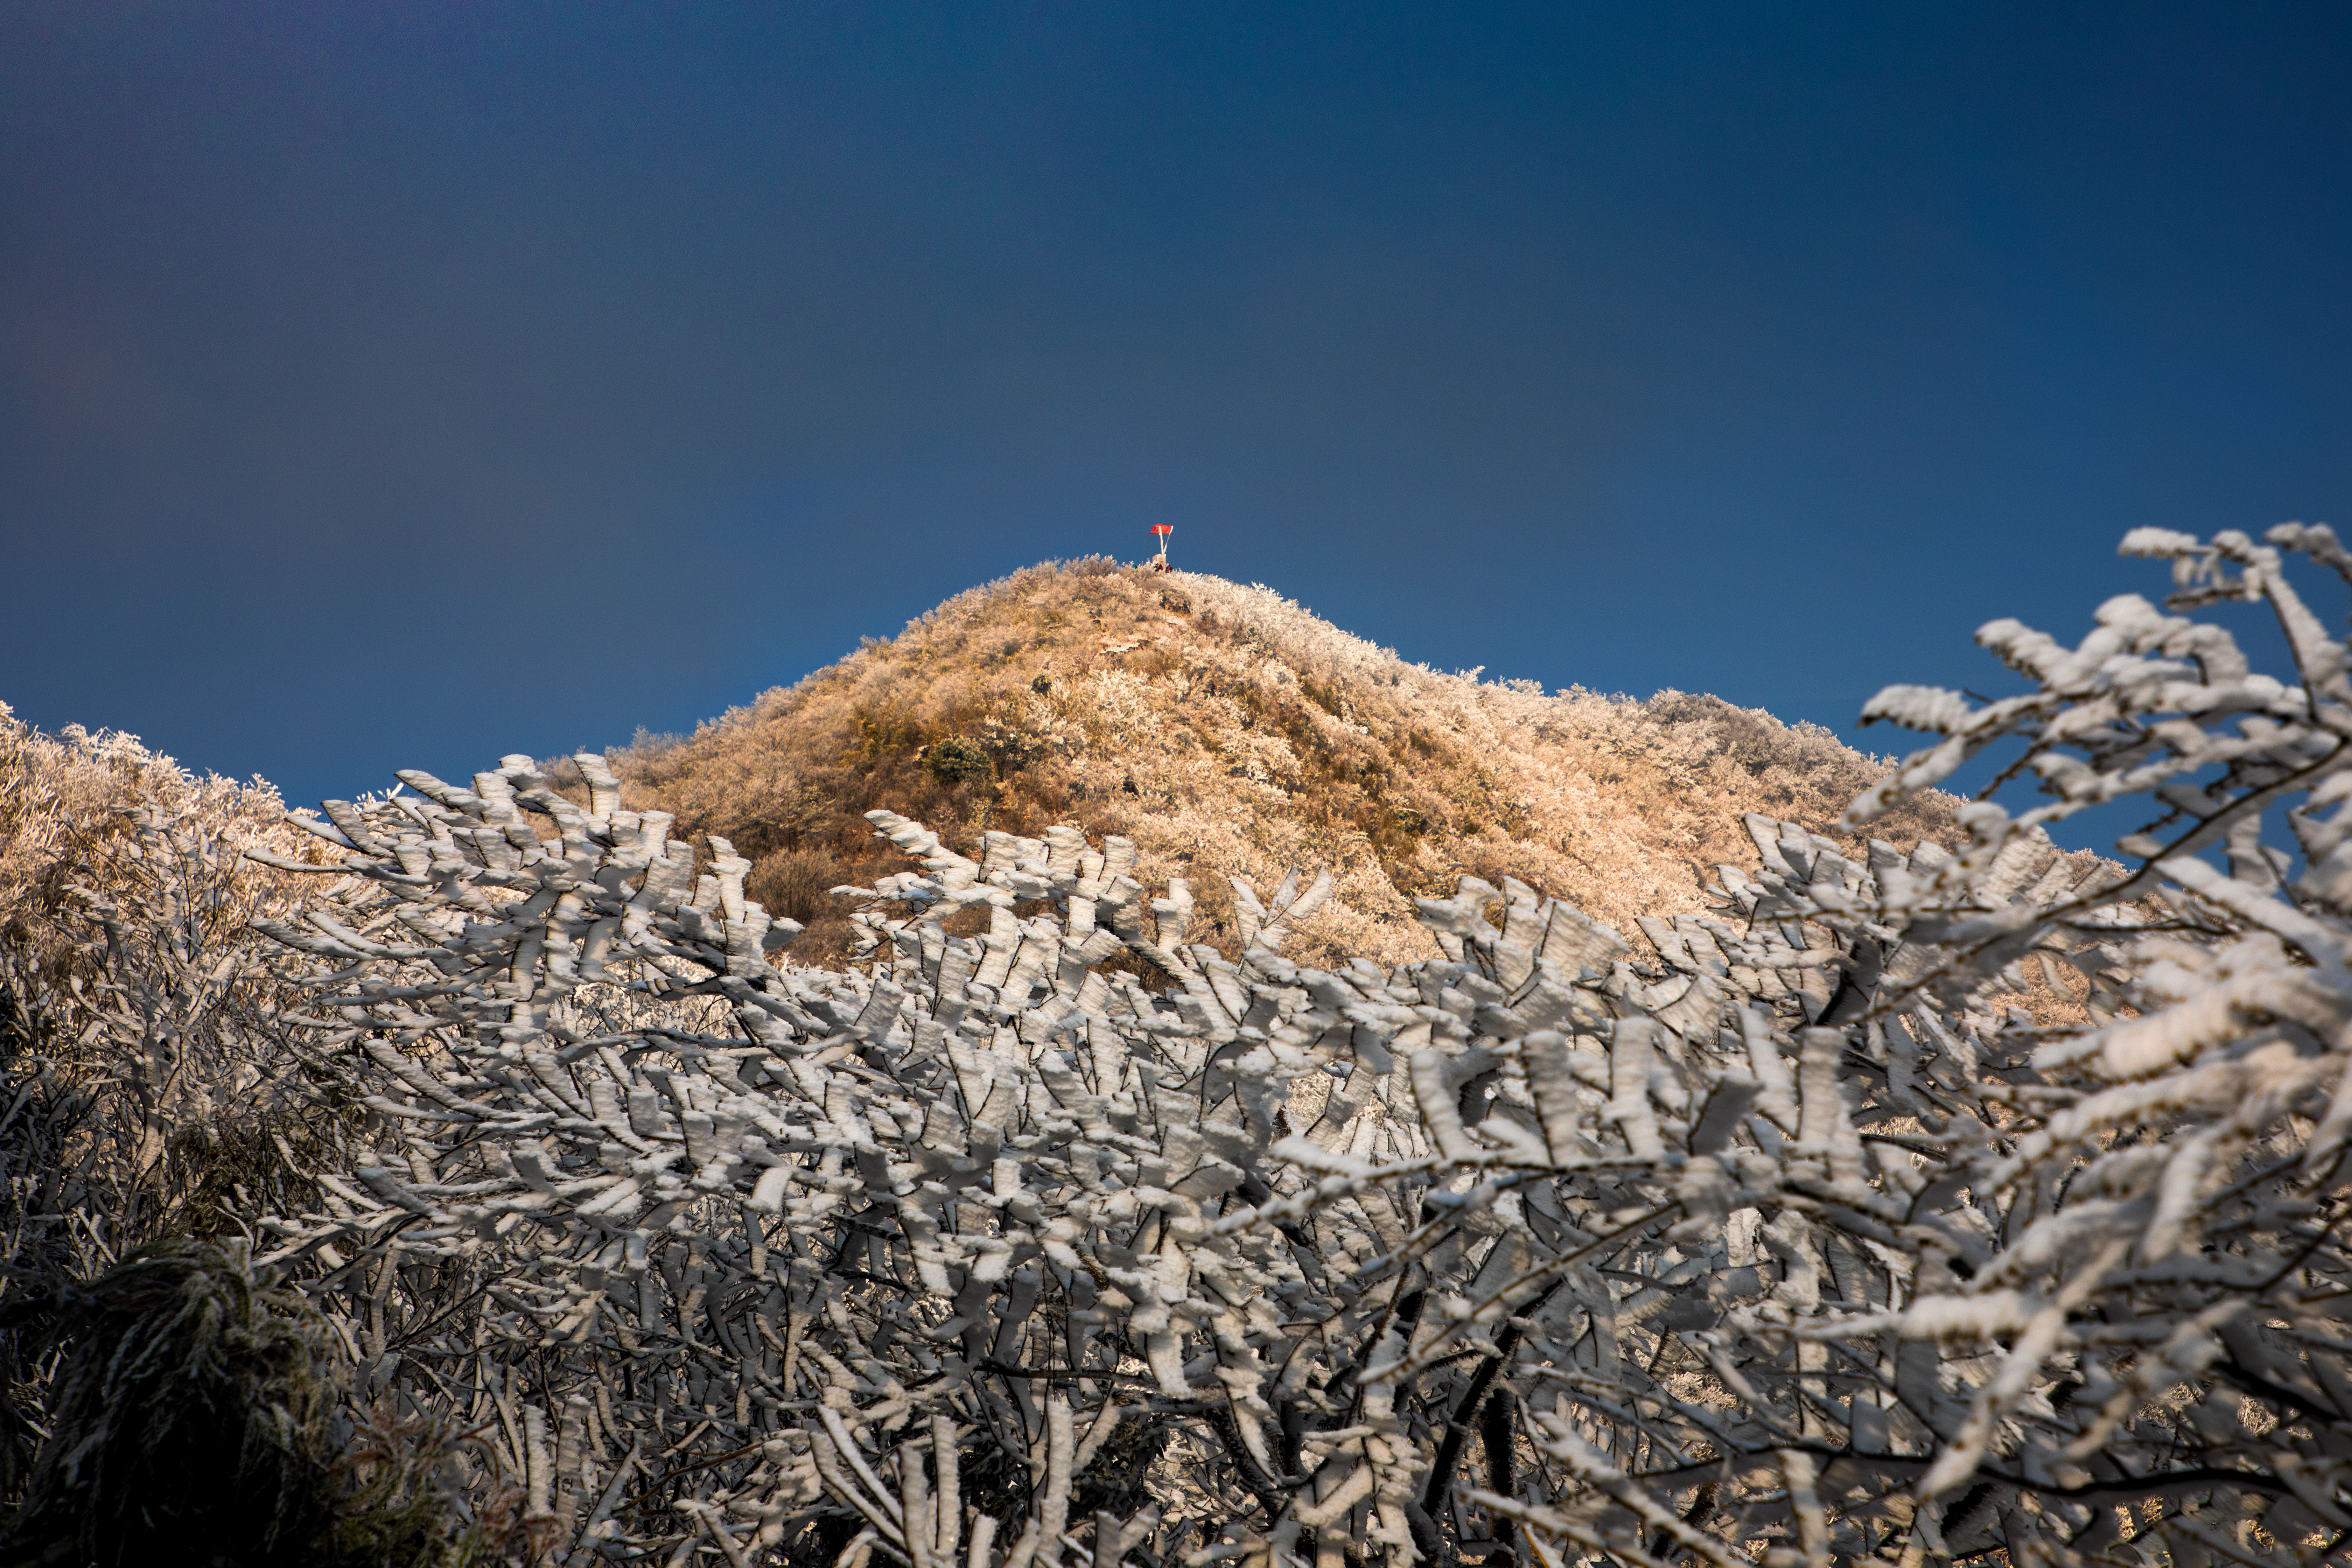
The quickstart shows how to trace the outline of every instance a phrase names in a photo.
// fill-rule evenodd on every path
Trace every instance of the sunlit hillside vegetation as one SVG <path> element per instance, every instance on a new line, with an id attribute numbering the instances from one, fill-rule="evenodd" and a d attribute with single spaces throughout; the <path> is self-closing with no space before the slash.
<path id="1" fill-rule="evenodd" d="M 1821 728 L 1672 690 L 1644 700 L 1431 670 L 1348 634 L 1267 589 L 1190 573 L 1153 574 L 1098 560 L 1039 565 L 961 595 L 828 668 L 708 722 L 689 738 L 646 737 L 613 760 L 634 798 L 677 814 L 682 830 L 722 836 L 754 862 L 750 895 L 812 928 L 794 946 L 803 963 L 836 959 L 851 932 L 827 889 L 898 868 L 861 814 L 885 807 L 929 822 L 964 850 L 992 827 L 1032 836 L 1060 821 L 1135 840 L 1146 886 L 1184 877 L 1201 903 L 1204 937 L 1230 952 L 1237 942 L 1226 879 L 1236 874 L 1269 887 L 1291 866 L 1333 868 L 1339 898 L 1300 933 L 1301 957 L 1324 963 L 1341 951 L 1391 963 L 1434 956 L 1409 900 L 1451 890 L 1459 876 L 1513 877 L 1629 931 L 1636 916 L 1696 912 L 1713 867 L 1752 855 L 1741 814 L 1756 811 L 1841 837 L 1839 814 L 1885 770 Z M 1951 837 L 1948 796 L 1927 795 L 1873 831 L 1907 849 L 1922 837 Z"/>
<path id="2" fill-rule="evenodd" d="M 2287 551 L 2352 579 L 2335 535 L 2290 524 L 2256 542 L 2137 531 L 2125 551 L 2172 563 L 2176 610 L 2266 600 L 2301 681 L 2255 672 L 2227 629 L 2116 595 L 2078 648 L 2004 620 L 1979 636 L 2032 690 L 1992 704 L 1945 689 L 1887 687 L 1867 711 L 1940 739 L 1885 773 L 1831 740 L 1701 699 L 1558 696 L 1409 667 L 1258 589 L 1087 563 L 1022 573 L 686 740 L 546 767 L 511 753 L 463 785 L 407 770 L 398 791 L 286 818 L 268 786 L 194 777 L 122 735 L 0 731 L 0 1563 L 462 1568 L 612 1562 L 772 1568 L 1469 1568 L 2314 1563 L 2352 1542 L 2352 655 L 2287 582 Z M 2042 789 L 2026 811 L 1931 793 L 1972 754 L 2012 742 Z M 2054 853 L 2042 825 L 2156 795 L 2115 864 Z M 840 877 L 852 963 L 761 906 Z M 881 808 L 860 825 L 893 847 L 867 859 L 846 814 L 900 790 L 978 855 Z M 1808 831 L 1846 795 L 1865 844 Z M 1410 894 L 1429 959 L 1412 953 L 1389 910 Z M 1290 860 L 1339 864 L 1332 881 L 1271 876 Z M 1887 843 L 1950 820 L 1951 842 Z"/>
<path id="3" fill-rule="evenodd" d="M 16 720 L 5 703 L 0 701 L 0 931 L 55 958 L 65 940 L 51 924 L 78 869 L 87 873 L 100 846 L 119 840 L 129 829 L 133 808 L 163 808 L 173 815 L 283 842 L 299 838 L 283 826 L 284 805 L 276 791 L 258 780 L 245 784 L 215 775 L 196 775 L 141 744 L 136 737 L 69 726 L 60 735 L 49 736 Z"/>

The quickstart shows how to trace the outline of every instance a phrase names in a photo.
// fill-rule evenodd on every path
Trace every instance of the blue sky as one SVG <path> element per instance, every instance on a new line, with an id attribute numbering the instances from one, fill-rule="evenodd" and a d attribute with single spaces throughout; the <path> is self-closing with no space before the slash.
<path id="1" fill-rule="evenodd" d="M 1970 631 L 2004 614 L 2076 637 L 2099 599 L 2163 579 L 2112 553 L 2123 530 L 2352 521 L 2352 11 L 2323 6 L 533 5 L 16 4 L 0 16 L 0 696 L 33 722 L 124 728 L 196 766 L 272 778 L 299 801 L 378 786 L 400 765 L 449 772 L 677 728 L 809 671 L 965 586 L 1044 557 L 1147 552 L 1151 523 L 1172 521 L 1178 563 L 1270 585 L 1415 660 L 1612 690 L 1706 689 L 1893 751 L 1912 738 L 1852 724 L 1863 699 L 1889 680 L 1991 686 Z"/>

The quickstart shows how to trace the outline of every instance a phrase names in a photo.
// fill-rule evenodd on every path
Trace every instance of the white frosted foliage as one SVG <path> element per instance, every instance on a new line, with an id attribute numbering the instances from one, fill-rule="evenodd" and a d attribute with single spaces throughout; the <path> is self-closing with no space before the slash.
<path id="1" fill-rule="evenodd" d="M 1961 844 L 1904 848 L 1750 816 L 1754 862 L 1714 868 L 1707 912 L 1642 919 L 1634 941 L 1511 879 L 1419 901 L 1438 962 L 1302 967 L 1283 947 L 1334 888 L 1322 873 L 1233 889 L 1234 943 L 1202 943 L 1191 888 L 1139 886 L 1131 844 L 988 833 L 964 855 L 919 823 L 872 814 L 909 868 L 843 890 L 866 946 L 846 973 L 799 968 L 723 839 L 698 854 L 586 757 L 583 806 L 513 756 L 461 788 L 410 773 L 405 792 L 303 819 L 330 863 L 251 850 L 316 891 L 258 926 L 292 959 L 300 1082 L 358 1119 L 352 1157 L 320 1177 L 317 1208 L 263 1203 L 250 1218 L 264 1263 L 306 1289 L 349 1342 L 358 1395 L 478 1425 L 553 1560 L 1169 1568 L 1223 1563 L 1806 1563 L 2317 1562 L 2352 1530 L 2352 1269 L 2342 1245 L 2352 1064 L 2351 697 L 2343 649 L 2288 584 L 2283 550 L 2352 568 L 2324 529 L 2200 541 L 2143 530 L 2126 548 L 2174 563 L 2175 600 L 2108 599 L 2078 647 L 2004 621 L 1979 636 L 2026 687 L 1998 700 L 1893 687 L 1869 710 L 1937 737 L 1854 805 L 1856 827 L 1990 751 L 2045 793 L 2031 809 L 1972 803 Z M 2045 825 L 2133 795 L 2157 816 L 2117 864 L 2060 855 Z M 2265 676 L 2198 606 L 2230 599 L 2271 608 L 2295 668 Z"/>

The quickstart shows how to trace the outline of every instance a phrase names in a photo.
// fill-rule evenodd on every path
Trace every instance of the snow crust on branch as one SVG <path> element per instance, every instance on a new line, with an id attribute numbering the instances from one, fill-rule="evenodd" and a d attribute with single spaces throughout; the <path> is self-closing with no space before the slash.
<path id="1" fill-rule="evenodd" d="M 845 1520 L 835 1551 L 921 1560 L 994 1520 L 985 1568 L 1068 1552 L 1203 1563 L 1238 1553 L 1445 1562 L 1503 1551 L 1603 1558 L 1673 1520 L 1660 1550 L 1720 1563 L 2081 1554 L 2130 1531 L 2141 1551 L 2193 1551 L 2194 1531 L 2243 1518 L 2290 1551 L 2339 1510 L 2336 1160 L 2346 1132 L 2347 915 L 2237 825 L 2326 785 L 2347 715 L 2246 666 L 2225 632 L 2119 596 L 2078 648 L 2006 622 L 1979 638 L 2040 689 L 1990 705 L 1921 688 L 1889 689 L 1868 710 L 1946 735 L 1854 807 L 1857 823 L 1990 746 L 2020 739 L 2053 804 L 2017 814 L 1980 802 L 1957 853 L 1870 843 L 1861 858 L 1796 826 L 1751 816 L 1756 868 L 1719 867 L 1714 917 L 1640 921 L 1647 949 L 1515 881 L 1420 903 L 1443 963 L 1303 970 L 1280 947 L 1330 879 L 1236 890 L 1242 956 L 1189 941 L 1190 889 L 1149 897 L 1122 841 L 985 835 L 976 860 L 888 812 L 871 819 L 919 868 L 851 890 L 866 957 L 850 974 L 793 969 L 722 841 L 705 868 L 599 780 L 583 812 L 513 758 L 465 790 L 412 774 L 419 796 L 341 809 L 348 880 L 275 938 L 328 963 L 318 1015 L 380 1117 L 376 1144 L 327 1215 L 268 1220 L 279 1266 L 318 1265 L 357 1321 L 370 1258 L 484 1279 L 488 1304 L 430 1331 L 532 1365 L 550 1411 L 579 1386 L 604 1388 L 572 1496 L 704 1428 L 729 1458 L 650 1471 L 672 1510 L 643 1527 L 576 1508 L 577 1539 L 604 1552 L 707 1538 L 730 1558 Z M 2152 791 L 2173 817 L 2137 869 L 2077 870 L 2041 829 L 2083 805 Z M 1111 1424 L 1155 1434 L 1126 1496 L 1154 1507 L 1072 1531 L 1072 1490 L 1110 1482 L 1072 1466 L 1063 1433 Z M 2187 560 L 2190 593 L 2219 595 L 2221 562 L 2283 603 L 2273 552 L 2136 539 Z M 959 1479 L 992 1454 L 1016 1480 L 994 1509 Z M 1998 1002 L 2027 959 L 2044 968 L 2041 1016 Z M 2216 1417 L 2225 1389 L 2270 1411 Z"/>
<path id="2" fill-rule="evenodd" d="M 847 973 L 799 968 L 724 839 L 699 857 L 583 755 L 584 806 L 514 756 L 461 787 L 416 773 L 389 799 L 327 805 L 312 893 L 258 926 L 289 959 L 305 1080 L 358 1118 L 313 1206 L 268 1205 L 251 1220 L 262 1266 L 300 1284 L 349 1345 L 357 1394 L 478 1422 L 489 1435 L 470 1497 L 501 1479 L 528 1497 L 537 1549 L 559 1560 L 1166 1568 L 1225 1562 L 1843 1563 L 2315 1561 L 2352 1530 L 2352 1266 L 2338 1237 L 2352 1112 L 2346 658 L 2287 582 L 2286 552 L 2352 576 L 2327 531 L 2291 526 L 2255 542 L 2136 531 L 2125 549 L 2174 563 L 2174 601 L 2110 598 L 2079 647 L 2001 621 L 1979 637 L 2032 688 L 1997 701 L 1891 687 L 1866 711 L 1939 736 L 1853 805 L 1855 827 L 1996 747 L 2045 804 L 1971 806 L 1958 847 L 1842 843 L 1753 815 L 1754 864 L 1716 867 L 1710 911 L 1613 930 L 1510 879 L 1418 903 L 1440 962 L 1306 968 L 1282 952 L 1329 877 L 1235 889 L 1239 956 L 1192 940 L 1190 889 L 1144 889 L 1122 840 L 987 834 L 967 857 L 914 821 L 870 815 L 911 868 L 847 889 L 865 948 Z M 2158 813 L 2116 865 L 2060 855 L 2045 825 L 2136 795 Z M 2259 673 L 2200 606 L 2251 599 L 2272 607 L 2296 662 L 2291 681 Z"/>

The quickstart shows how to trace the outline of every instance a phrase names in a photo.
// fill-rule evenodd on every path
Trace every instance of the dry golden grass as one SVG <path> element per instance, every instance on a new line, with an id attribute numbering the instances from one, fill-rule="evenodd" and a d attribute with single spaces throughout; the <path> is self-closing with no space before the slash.
<path id="1" fill-rule="evenodd" d="M 1389 963 L 1435 955 L 1411 916 L 1410 896 L 1450 890 L 1458 875 L 1515 876 L 1632 933 L 1633 917 L 1699 910 L 1709 868 L 1754 858 L 1740 816 L 1756 810 L 1834 836 L 1843 808 L 1885 768 L 1822 731 L 1705 697 L 1668 691 L 1643 701 L 1436 672 L 1342 632 L 1268 590 L 1191 573 L 1154 574 L 1097 561 L 1036 566 L 964 594 L 793 687 L 771 690 L 683 738 L 645 737 L 613 757 L 635 804 L 675 811 L 684 830 L 724 836 L 758 864 L 749 890 L 773 911 L 812 925 L 794 949 L 804 963 L 837 960 L 850 933 L 824 890 L 899 867 L 860 815 L 881 806 L 928 823 L 962 848 L 991 828 L 1031 834 L 1061 820 L 1137 841 L 1145 882 L 1191 879 L 1208 940 L 1231 945 L 1230 876 L 1267 886 L 1292 865 L 1334 868 L 1341 907 L 1309 922 L 1296 951 L 1309 963 L 1349 952 Z M 1953 833 L 1948 801 L 1937 797 L 1877 827 L 1898 846 Z"/>

